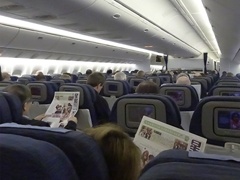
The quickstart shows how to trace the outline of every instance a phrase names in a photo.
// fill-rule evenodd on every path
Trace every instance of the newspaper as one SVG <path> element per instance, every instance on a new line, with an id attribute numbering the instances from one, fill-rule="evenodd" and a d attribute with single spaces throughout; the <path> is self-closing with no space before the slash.
<path id="1" fill-rule="evenodd" d="M 189 151 L 193 151 L 204 152 L 207 140 L 204 138 L 185 131 L 169 125 L 148 117 L 144 116 L 143 117 L 139 127 L 134 139 L 134 143 L 139 147 L 142 153 L 141 159 L 142 159 L 143 166 L 144 166 L 157 155 L 162 151 L 170 149 L 180 149 Z"/>
<path id="2" fill-rule="evenodd" d="M 55 92 L 54 98 L 45 114 L 47 117 L 42 120 L 50 123 L 50 127 L 64 127 L 67 125 L 68 121 L 68 120 L 71 116 L 75 116 L 78 110 L 79 106 L 79 102 L 80 92 Z"/>

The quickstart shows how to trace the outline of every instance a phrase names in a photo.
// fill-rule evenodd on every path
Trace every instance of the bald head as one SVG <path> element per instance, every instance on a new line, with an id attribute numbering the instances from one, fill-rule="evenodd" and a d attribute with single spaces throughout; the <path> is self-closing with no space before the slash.
<path id="1" fill-rule="evenodd" d="M 185 76 L 182 76 L 178 78 L 176 82 L 176 84 L 185 85 L 191 85 L 191 81 L 190 81 L 189 77 Z"/>

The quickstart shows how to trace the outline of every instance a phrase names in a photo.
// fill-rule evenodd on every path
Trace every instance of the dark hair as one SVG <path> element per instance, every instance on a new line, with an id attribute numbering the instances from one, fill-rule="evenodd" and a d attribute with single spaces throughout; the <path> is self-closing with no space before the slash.
<path id="1" fill-rule="evenodd" d="M 87 69 L 89 70 L 86 70 L 86 75 L 88 75 L 92 74 L 92 70 L 91 69 Z"/>
<path id="2" fill-rule="evenodd" d="M 103 74 L 99 72 L 95 72 L 89 75 L 87 80 L 87 84 L 92 85 L 90 86 L 95 87 L 99 85 L 100 83 L 101 87 L 104 83 L 105 82 L 105 78 Z"/>
<path id="3" fill-rule="evenodd" d="M 109 75 L 110 74 L 112 74 L 112 70 L 110 69 L 108 69 L 106 73 Z"/>
<path id="4" fill-rule="evenodd" d="M 4 80 L 3 79 L 2 77 L 1 66 L 0 67 L 0 81 Z"/>
<path id="5" fill-rule="evenodd" d="M 31 93 L 30 89 L 25 85 L 17 84 L 13 84 L 15 85 L 11 85 L 7 87 L 4 91 L 8 92 L 8 93 L 16 95 L 20 100 L 22 104 L 22 107 L 24 107 L 24 104 L 27 102 L 31 101 L 32 96 Z"/>
<path id="6" fill-rule="evenodd" d="M 147 93 L 154 94 L 158 94 L 159 92 L 159 88 L 157 84 L 151 81 L 144 81 L 140 83 L 137 87 L 135 91 L 137 93 L 143 94 Z"/>

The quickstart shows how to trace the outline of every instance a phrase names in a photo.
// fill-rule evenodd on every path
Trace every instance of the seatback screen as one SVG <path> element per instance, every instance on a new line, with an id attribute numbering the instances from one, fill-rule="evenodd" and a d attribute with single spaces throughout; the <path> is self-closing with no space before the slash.
<path id="1" fill-rule="evenodd" d="M 155 108 L 153 105 L 148 105 L 132 104 L 127 104 L 126 107 L 126 120 L 132 122 L 140 122 L 143 116 L 147 116 L 154 119 L 156 118 L 155 111 L 156 113 Z"/>

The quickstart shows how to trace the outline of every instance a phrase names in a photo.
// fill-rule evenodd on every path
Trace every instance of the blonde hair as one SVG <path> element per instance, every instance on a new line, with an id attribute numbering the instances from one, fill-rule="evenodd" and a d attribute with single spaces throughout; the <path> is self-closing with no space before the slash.
<path id="1" fill-rule="evenodd" d="M 119 127 L 115 125 L 111 124 L 106 124 L 96 127 L 85 130 L 85 133 L 91 136 L 99 145 L 102 150 L 104 156 L 109 170 L 109 175 L 111 180 L 137 180 L 141 169 L 141 154 L 139 148 L 134 144 L 129 136 Z"/>

